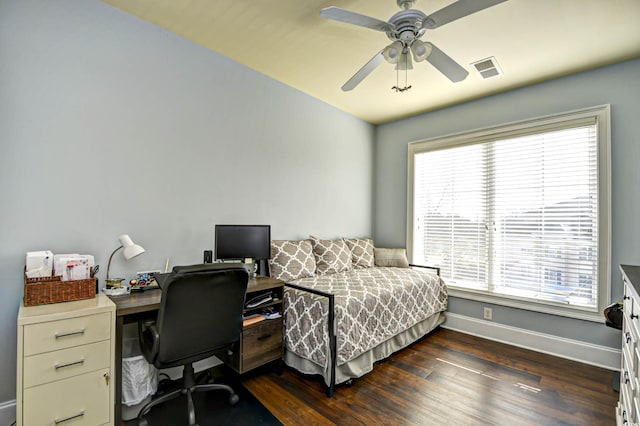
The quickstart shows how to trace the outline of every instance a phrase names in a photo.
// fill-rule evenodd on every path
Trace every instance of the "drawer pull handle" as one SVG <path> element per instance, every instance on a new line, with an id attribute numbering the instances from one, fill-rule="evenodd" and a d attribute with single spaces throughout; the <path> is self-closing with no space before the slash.
<path id="1" fill-rule="evenodd" d="M 81 412 L 75 415 L 61 419 L 55 419 L 54 422 L 56 425 L 65 422 L 81 417 L 82 417 L 85 415 L 84 411 Z"/>
<path id="2" fill-rule="evenodd" d="M 85 333 L 85 329 L 84 328 L 78 331 L 63 333 L 59 333 L 55 334 L 55 338 L 58 339 L 64 337 L 66 337 L 76 335 L 81 335 Z"/>
<path id="3" fill-rule="evenodd" d="M 632 319 L 636 319 L 638 318 L 638 314 L 631 314 L 630 317 Z"/>
<path id="4" fill-rule="evenodd" d="M 630 380 L 629 381 L 629 376 L 628 371 L 625 371 L 624 374 L 624 382 L 625 384 L 629 384 Z"/>
<path id="5" fill-rule="evenodd" d="M 626 338 L 626 342 L 627 344 L 631 342 L 631 336 L 630 332 L 626 332 L 625 335 Z"/>
<path id="6" fill-rule="evenodd" d="M 64 364 L 56 365 L 55 364 L 55 369 L 57 370 L 63 368 L 72 366 L 77 365 L 84 364 L 85 360 L 83 359 L 81 359 L 81 360 Z"/>
<path id="7" fill-rule="evenodd" d="M 630 298 L 630 296 L 625 296 L 627 295 L 623 296 L 623 300 L 629 300 Z"/>
<path id="8" fill-rule="evenodd" d="M 257 338 L 258 341 L 270 338 L 273 335 L 271 334 L 265 334 L 267 335 L 263 335 Z"/>

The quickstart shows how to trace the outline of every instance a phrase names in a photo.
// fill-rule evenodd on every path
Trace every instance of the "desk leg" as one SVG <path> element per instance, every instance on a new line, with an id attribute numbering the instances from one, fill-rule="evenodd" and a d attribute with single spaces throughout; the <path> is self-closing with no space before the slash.
<path id="1" fill-rule="evenodd" d="M 122 356 L 124 316 L 117 316 L 116 321 L 116 331 L 115 354 L 115 372 L 114 376 L 115 386 L 115 410 L 114 425 L 122 425 L 122 403 L 121 405 L 122 397 Z"/>

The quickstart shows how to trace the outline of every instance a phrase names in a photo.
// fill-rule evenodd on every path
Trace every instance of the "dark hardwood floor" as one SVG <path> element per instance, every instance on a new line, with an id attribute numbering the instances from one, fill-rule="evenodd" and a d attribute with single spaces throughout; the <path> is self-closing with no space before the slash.
<path id="1" fill-rule="evenodd" d="M 352 385 L 338 387 L 333 398 L 327 398 L 324 385 L 318 377 L 304 376 L 286 367 L 280 376 L 269 370 L 248 377 L 242 382 L 284 425 L 406 425 L 410 424 L 423 425 L 615 425 L 614 409 L 619 395 L 612 388 L 612 372 L 607 370 L 507 345 L 444 329 L 438 329 L 428 336 L 377 364 L 372 372 L 354 381 Z"/>

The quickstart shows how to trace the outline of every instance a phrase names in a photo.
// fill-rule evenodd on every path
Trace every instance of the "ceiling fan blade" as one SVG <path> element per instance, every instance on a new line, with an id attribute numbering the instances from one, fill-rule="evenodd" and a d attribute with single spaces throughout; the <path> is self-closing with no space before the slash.
<path id="1" fill-rule="evenodd" d="M 321 17 L 347 23 L 385 32 L 393 30 L 396 26 L 384 21 L 334 6 L 323 8 L 320 12 Z"/>
<path id="2" fill-rule="evenodd" d="M 469 73 L 459 64 L 441 50 L 431 43 L 429 43 L 431 48 L 431 53 L 427 56 L 426 60 L 453 82 L 458 82 L 464 80 Z"/>
<path id="3" fill-rule="evenodd" d="M 482 10 L 503 2 L 508 0 L 459 0 L 435 12 L 427 17 L 423 23 L 422 28 L 433 29 Z"/>
<path id="4" fill-rule="evenodd" d="M 382 62 L 385 61 L 381 50 L 345 83 L 341 88 L 344 91 L 349 91 L 353 89 L 365 78 Z"/>

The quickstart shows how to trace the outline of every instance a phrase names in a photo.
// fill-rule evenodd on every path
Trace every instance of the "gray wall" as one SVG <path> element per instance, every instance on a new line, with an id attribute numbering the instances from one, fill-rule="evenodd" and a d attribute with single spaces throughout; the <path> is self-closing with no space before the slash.
<path id="1" fill-rule="evenodd" d="M 640 137 L 638 131 L 638 119 L 640 115 L 640 59 L 623 63 L 528 87 L 377 127 L 375 171 L 376 180 L 374 218 L 374 234 L 377 245 L 405 246 L 407 218 L 407 146 L 409 142 L 535 117 L 609 103 L 612 109 L 612 268 L 611 272 L 612 300 L 621 299 L 622 285 L 618 264 L 640 264 Z M 491 306 L 493 310 L 493 321 L 521 328 L 611 347 L 620 347 L 620 333 L 601 324 L 487 304 L 451 297 L 450 312 L 482 319 L 482 306 Z"/>
<path id="2" fill-rule="evenodd" d="M 1 287 L 0 294 L 0 403 L 15 398 L 16 316 L 23 291 L 22 270 L 26 250 L 49 249 L 56 253 L 77 252 L 94 254 L 102 268 L 99 277 L 104 284 L 108 255 L 118 246 L 117 236 L 126 232 L 148 252 L 127 263 L 119 254 L 112 265 L 112 274 L 131 277 L 136 271 L 163 268 L 167 256 L 171 265 L 201 262 L 203 250 L 212 248 L 214 223 L 271 223 L 273 238 L 364 236 L 372 233 L 373 126 L 188 41 L 95 0 L 63 1 L 0 0 L 0 265 Z"/>

